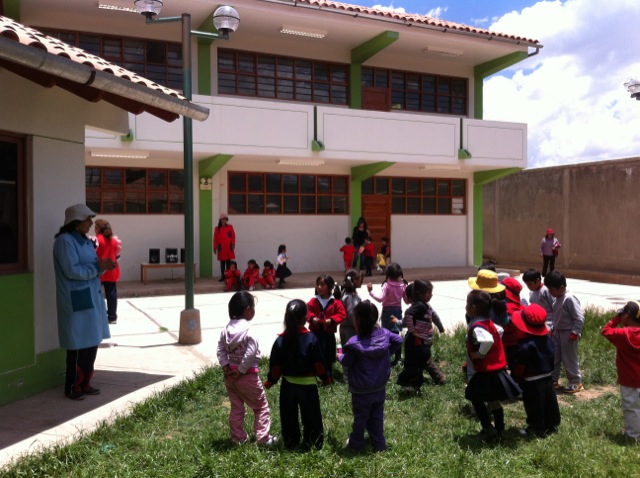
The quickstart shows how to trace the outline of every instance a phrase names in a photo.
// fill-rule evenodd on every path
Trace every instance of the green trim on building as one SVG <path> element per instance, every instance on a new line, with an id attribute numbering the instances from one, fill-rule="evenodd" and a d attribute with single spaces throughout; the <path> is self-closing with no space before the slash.
<path id="1" fill-rule="evenodd" d="M 200 241 L 200 277 L 205 277 L 209 278 L 213 277 L 213 257 L 212 242 L 214 225 L 213 210 L 213 190 L 199 190 L 199 229 L 200 233 L 199 237 Z M 198 178 L 212 178 L 232 159 L 232 155 L 219 154 L 199 161 L 198 168 Z"/>
<path id="2" fill-rule="evenodd" d="M 369 59 L 399 39 L 399 32 L 390 31 L 386 31 L 352 49 L 351 52 L 351 61 L 349 73 L 350 91 L 350 108 L 355 109 L 362 109 L 362 92 L 361 80 L 362 64 Z"/>
<path id="3" fill-rule="evenodd" d="M 362 181 L 363 181 L 381 172 L 395 164 L 394 162 L 380 162 L 354 167 L 351 168 L 350 183 L 350 210 L 352 227 L 356 226 L 358 218 L 362 216 Z"/>
<path id="4" fill-rule="evenodd" d="M 479 266 L 483 260 L 483 191 L 484 185 L 506 176 L 520 171 L 520 168 L 506 168 L 504 169 L 474 172 L 473 197 L 473 257 L 474 265 Z"/>
<path id="5" fill-rule="evenodd" d="M 0 337 L 0 375 L 14 370 L 33 365 L 35 352 L 34 276 L 31 272 L 27 274 L 20 274 L 0 276 L 0 303 L 2 307 L 1 317 L 2 333 Z"/>
<path id="6" fill-rule="evenodd" d="M 211 47 L 213 40 L 199 37 L 197 40 L 197 78 L 198 82 L 197 89 L 197 94 L 201 95 L 212 96 L 212 76 L 211 53 Z M 211 20 L 213 13 L 213 11 L 197 29 L 199 31 L 210 33 L 218 33 Z"/>
<path id="7" fill-rule="evenodd" d="M 4 12 L 4 16 L 8 17 L 12 19 L 17 22 L 20 22 L 20 0 L 4 0 L 3 2 Z"/>
<path id="8" fill-rule="evenodd" d="M 483 83 L 484 79 L 502 70 L 527 58 L 528 52 L 515 52 L 504 56 L 475 66 L 474 69 L 474 119 L 483 119 Z"/>
<path id="9" fill-rule="evenodd" d="M 62 398 L 66 357 L 66 351 L 62 349 L 57 349 L 39 354 L 35 358 L 35 362 L 26 367 L 0 374 L 0 406 L 26 398 L 54 387 L 60 386 L 60 395 Z"/>

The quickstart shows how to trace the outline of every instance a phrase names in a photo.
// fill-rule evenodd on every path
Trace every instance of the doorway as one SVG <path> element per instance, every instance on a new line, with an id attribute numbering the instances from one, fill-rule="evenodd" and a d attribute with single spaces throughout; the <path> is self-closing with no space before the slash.
<path id="1" fill-rule="evenodd" d="M 390 238 L 390 233 L 391 199 L 389 196 L 367 195 L 362 195 L 362 215 L 366 220 L 376 251 L 379 251 L 381 244 L 381 238 L 386 237 Z"/>

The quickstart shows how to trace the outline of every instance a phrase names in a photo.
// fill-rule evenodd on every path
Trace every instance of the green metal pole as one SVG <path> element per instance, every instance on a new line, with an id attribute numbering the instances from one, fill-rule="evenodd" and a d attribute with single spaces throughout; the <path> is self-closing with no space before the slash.
<path id="1" fill-rule="evenodd" d="M 184 222 L 185 244 L 185 309 L 194 309 L 194 219 L 193 202 L 194 198 L 193 187 L 193 137 L 192 118 L 183 115 L 184 145 Z M 184 13 L 182 17 L 183 94 L 187 100 L 191 101 L 192 97 L 191 40 L 191 15 Z"/>

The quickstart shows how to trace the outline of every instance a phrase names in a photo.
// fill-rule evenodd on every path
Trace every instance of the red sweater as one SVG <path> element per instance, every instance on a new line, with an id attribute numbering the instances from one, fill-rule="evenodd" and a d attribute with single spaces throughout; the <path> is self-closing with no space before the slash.
<path id="1" fill-rule="evenodd" d="M 603 328 L 601 332 L 603 336 L 613 344 L 616 348 L 616 364 L 618 375 L 618 383 L 623 386 L 633 388 L 640 388 L 640 327 L 618 327 L 621 323 L 620 317 L 616 314 Z"/>
<path id="2" fill-rule="evenodd" d="M 259 268 L 256 267 L 252 268 L 247 268 L 243 275 L 243 282 L 246 287 L 251 287 L 255 285 L 260 279 L 260 272 Z"/>
<path id="3" fill-rule="evenodd" d="M 307 303 L 308 311 L 308 320 L 310 330 L 314 332 L 319 331 L 323 331 L 329 333 L 335 333 L 337 330 L 337 325 L 341 323 L 346 317 L 346 311 L 341 301 L 331 297 L 324 310 L 316 297 L 314 297 Z M 314 323 L 315 316 L 319 319 L 319 323 Z"/>
<path id="4" fill-rule="evenodd" d="M 374 246 L 372 242 L 368 242 L 370 243 L 364 245 L 364 250 L 363 255 L 366 257 L 375 257 L 375 250 Z"/>
<path id="5" fill-rule="evenodd" d="M 115 269 L 106 271 L 100 276 L 101 282 L 117 282 L 120 277 L 120 267 L 117 261 L 117 257 L 119 254 L 120 247 L 117 239 L 113 236 L 107 238 L 102 234 L 97 234 L 98 246 L 96 252 L 98 258 L 103 259 L 110 258 L 116 265 Z"/>
<path id="6" fill-rule="evenodd" d="M 355 247 L 351 244 L 344 244 L 340 249 L 340 250 L 343 254 L 343 259 L 346 265 L 347 264 L 351 264 L 356 251 Z"/>

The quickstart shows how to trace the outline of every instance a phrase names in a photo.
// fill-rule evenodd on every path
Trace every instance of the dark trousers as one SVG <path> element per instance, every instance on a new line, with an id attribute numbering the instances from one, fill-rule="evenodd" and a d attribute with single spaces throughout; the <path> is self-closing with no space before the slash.
<path id="1" fill-rule="evenodd" d="M 333 365 L 336 360 L 336 340 L 334 332 L 327 332 L 321 330 L 313 332 L 318 340 L 319 345 L 329 377 L 333 378 Z"/>
<path id="2" fill-rule="evenodd" d="M 364 435 L 365 429 L 368 433 L 373 449 L 377 451 L 382 451 L 386 449 L 386 441 L 384 435 L 384 406 L 386 395 L 386 389 L 381 391 L 369 393 L 352 393 L 352 408 L 354 419 L 351 433 L 349 437 L 349 448 L 356 450 L 361 450 L 364 445 Z"/>
<path id="3" fill-rule="evenodd" d="M 364 259 L 365 266 L 366 270 L 366 276 L 372 276 L 373 257 L 369 256 L 365 256 Z"/>
<path id="4" fill-rule="evenodd" d="M 360 246 L 357 246 L 354 244 L 356 251 L 353 258 L 352 267 L 356 269 L 364 269 L 364 255 L 359 253 L 358 251 Z"/>
<path id="5" fill-rule="evenodd" d="M 98 346 L 83 349 L 71 350 L 67 350 L 66 365 L 66 372 L 64 393 L 68 395 L 74 392 L 81 393 L 88 391 L 94 370 L 94 365 L 97 354 Z"/>
<path id="6" fill-rule="evenodd" d="M 499 401 L 493 402 L 489 402 L 488 406 L 484 401 L 472 401 L 472 405 L 480 422 L 483 429 L 485 429 L 494 426 L 499 433 L 503 432 L 505 428 L 504 417 L 504 411 Z M 492 424 L 491 417 L 493 415 L 494 424 Z"/>
<path id="7" fill-rule="evenodd" d="M 302 443 L 306 448 L 314 447 L 318 449 L 322 448 L 324 439 L 323 424 L 318 390 L 317 385 L 300 385 L 290 383 L 283 377 L 280 390 L 280 409 L 282 436 L 286 447 L 295 449 L 300 443 L 301 437 L 298 410 L 299 410 L 303 428 Z"/>
<path id="8" fill-rule="evenodd" d="M 551 256 L 544 255 L 543 258 L 543 264 L 542 277 L 545 277 L 547 274 L 547 269 L 549 269 L 548 273 L 554 271 L 555 265 L 555 255 L 551 255 Z"/>
<path id="9" fill-rule="evenodd" d="M 431 346 L 424 344 L 422 340 L 413 335 L 413 333 L 407 333 L 404 342 L 404 351 L 405 355 L 402 372 L 398 375 L 397 383 L 402 386 L 411 386 L 415 388 L 420 388 L 424 381 L 423 372 L 426 369 L 427 363 L 431 357 Z"/>
<path id="10" fill-rule="evenodd" d="M 105 296 L 107 304 L 107 315 L 109 322 L 117 321 L 117 307 L 118 303 L 117 282 L 101 282 L 104 288 Z"/>
<path id="11" fill-rule="evenodd" d="M 229 269 L 230 264 L 231 260 L 220 260 L 221 278 L 221 280 L 224 280 L 224 274 L 227 269 Z"/>
<path id="12" fill-rule="evenodd" d="M 544 435 L 555 432 L 560 423 L 561 419 L 557 398 L 553 385 L 553 381 L 551 376 L 532 381 L 522 381 L 520 384 L 522 391 L 523 402 L 527 417 L 528 428 L 533 434 L 540 435 Z"/>

